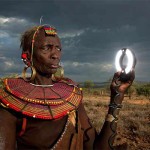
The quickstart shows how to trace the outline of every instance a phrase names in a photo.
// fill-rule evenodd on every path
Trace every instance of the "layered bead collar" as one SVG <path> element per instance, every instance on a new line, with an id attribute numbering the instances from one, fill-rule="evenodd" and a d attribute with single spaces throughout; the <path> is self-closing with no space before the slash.
<path id="1" fill-rule="evenodd" d="M 82 99 L 82 91 L 72 80 L 68 79 L 64 79 L 51 85 L 35 85 L 25 81 L 21 78 L 8 78 L 10 79 L 5 79 L 2 84 L 3 88 L 0 89 L 0 100 L 2 104 L 9 108 L 28 116 L 36 118 L 45 119 L 55 119 L 63 116 L 68 114 L 69 112 L 74 110 L 77 109 Z"/>

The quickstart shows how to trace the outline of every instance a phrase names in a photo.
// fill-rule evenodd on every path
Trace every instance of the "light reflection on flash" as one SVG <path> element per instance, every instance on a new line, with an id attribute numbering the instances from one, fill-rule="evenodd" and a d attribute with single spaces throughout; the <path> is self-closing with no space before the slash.
<path id="1" fill-rule="evenodd" d="M 116 70 L 119 72 L 125 72 L 127 74 L 132 70 L 134 66 L 134 62 L 135 60 L 134 55 L 131 50 L 127 49 L 122 49 L 118 51 L 116 55 L 115 62 Z M 123 65 L 122 65 L 124 57 L 125 56 L 127 56 L 127 63 L 125 68 L 122 68 Z"/>

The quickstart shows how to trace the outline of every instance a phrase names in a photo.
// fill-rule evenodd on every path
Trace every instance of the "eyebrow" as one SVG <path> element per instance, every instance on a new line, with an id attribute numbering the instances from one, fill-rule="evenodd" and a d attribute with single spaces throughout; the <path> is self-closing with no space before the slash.
<path id="1" fill-rule="evenodd" d="M 43 47 L 49 47 L 53 46 L 53 44 L 46 44 L 42 46 L 41 45 L 41 49 Z M 54 45 L 56 47 L 62 49 L 62 47 L 58 45 Z"/>

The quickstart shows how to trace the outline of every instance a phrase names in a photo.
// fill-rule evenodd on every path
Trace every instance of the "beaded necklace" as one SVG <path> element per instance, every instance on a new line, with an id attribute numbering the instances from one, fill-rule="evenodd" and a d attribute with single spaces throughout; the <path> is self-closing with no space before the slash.
<path id="1" fill-rule="evenodd" d="M 64 82 L 64 81 L 53 84 L 53 86 L 49 85 L 36 86 L 27 82 L 20 78 L 16 78 L 12 79 L 5 79 L 3 84 L 3 88 L 0 89 L 0 102 L 10 108 L 23 114 L 34 118 L 47 119 L 54 119 L 62 117 L 66 115 L 71 111 L 76 110 L 81 102 L 82 98 L 82 90 L 72 83 L 70 82 Z"/>

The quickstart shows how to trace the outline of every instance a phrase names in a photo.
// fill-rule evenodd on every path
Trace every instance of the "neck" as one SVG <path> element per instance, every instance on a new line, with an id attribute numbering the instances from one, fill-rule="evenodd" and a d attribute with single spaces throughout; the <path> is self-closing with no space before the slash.
<path id="1" fill-rule="evenodd" d="M 32 83 L 39 85 L 52 85 L 53 83 L 52 79 L 51 78 L 52 75 L 47 75 L 49 76 L 43 75 L 41 75 L 37 73 L 35 78 L 33 82 Z"/>

